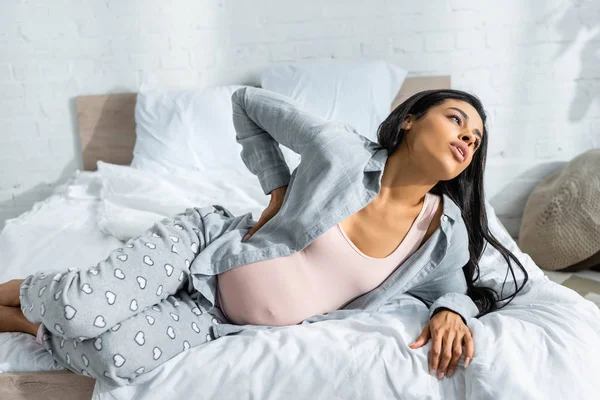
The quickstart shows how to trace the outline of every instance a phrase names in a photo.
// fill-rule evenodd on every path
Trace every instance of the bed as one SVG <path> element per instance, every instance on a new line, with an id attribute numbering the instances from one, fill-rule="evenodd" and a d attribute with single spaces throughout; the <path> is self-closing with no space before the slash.
<path id="1" fill-rule="evenodd" d="M 97 178 L 98 161 L 125 166 L 131 163 L 135 141 L 134 109 L 136 101 L 136 93 L 119 93 L 115 94 L 80 96 L 76 98 L 77 120 L 82 151 L 83 171 L 79 170 L 66 182 L 56 188 L 50 197 L 37 203 L 28 211 L 8 222 L 0 235 L 0 281 L 23 277 L 36 271 L 34 265 L 47 265 L 47 259 L 53 257 L 63 265 L 75 265 L 82 261 L 90 264 L 104 258 L 113 249 L 123 244 L 118 238 L 103 233 L 98 226 L 98 208 L 100 204 L 100 184 Z M 97 398 L 114 398 L 107 387 L 98 387 L 93 379 L 65 370 L 51 359 L 49 354 L 35 342 L 31 335 L 19 333 L 1 333 L 0 338 L 0 399 L 21 399 L 38 398 L 70 400 Z M 412 94 L 422 90 L 450 87 L 450 76 L 407 77 L 392 104 L 391 110 Z M 265 204 L 256 204 L 252 211 L 256 214 Z M 140 398 L 148 398 L 148 393 L 136 395 Z M 112 171 L 107 164 L 104 171 Z"/>
<path id="2" fill-rule="evenodd" d="M 177 398 L 194 394 L 194 398 L 245 399 L 342 399 L 357 398 L 380 399 L 595 399 L 600 398 L 600 384 L 595 375 L 600 368 L 600 312 L 594 303 L 582 297 L 582 293 L 551 281 L 528 256 L 520 252 L 490 208 L 490 228 L 527 268 L 531 284 L 506 308 L 468 323 L 475 339 L 476 355 L 467 369 L 459 368 L 451 379 L 437 380 L 426 372 L 428 344 L 416 352 L 407 348 L 426 324 L 427 308 L 409 295 L 360 319 L 335 320 L 271 331 L 245 332 L 190 349 L 145 375 L 138 386 L 112 387 L 62 369 L 30 334 L 0 333 L 0 399 L 58 398 L 63 399 L 160 399 Z M 34 205 L 31 210 L 8 222 L 0 236 L 0 281 L 26 276 L 42 265 L 92 265 L 122 243 L 118 236 L 130 234 L 126 220 L 134 224 L 145 218 L 156 218 L 152 213 L 115 205 L 124 199 L 136 204 L 158 194 L 182 207 L 188 202 L 202 201 L 199 192 L 210 190 L 209 183 L 230 196 L 214 199 L 238 213 L 233 198 L 248 195 L 235 192 L 237 185 L 244 185 L 245 176 L 231 177 L 233 185 L 225 188 L 222 182 L 205 182 L 195 175 L 162 177 L 150 176 L 130 167 L 135 139 L 134 112 L 136 93 L 77 97 L 76 102 L 84 168 L 58 187 L 49 198 Z M 449 76 L 407 78 L 391 106 L 397 105 L 413 93 L 426 89 L 451 87 Z M 499 289 L 505 278 L 504 259 L 487 248 L 481 262 L 483 284 Z M 258 200 L 245 196 L 244 210 L 258 215 L 268 200 L 258 189 L 258 182 L 250 182 Z M 512 292 L 509 278 L 506 294 Z M 189 192 L 179 191 L 184 184 Z M 558 272 L 552 276 L 564 280 Z"/>

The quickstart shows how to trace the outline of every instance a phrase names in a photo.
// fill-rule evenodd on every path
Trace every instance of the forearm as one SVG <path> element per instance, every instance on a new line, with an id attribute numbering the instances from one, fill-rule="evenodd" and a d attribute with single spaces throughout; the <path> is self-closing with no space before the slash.
<path id="1" fill-rule="evenodd" d="M 279 187 L 271 191 L 270 196 L 271 194 L 271 201 L 274 202 L 282 202 L 287 190 L 287 185 L 281 187 Z"/>
<path id="2" fill-rule="evenodd" d="M 430 319 L 438 312 L 444 309 L 452 311 L 460 315 L 465 323 L 471 318 L 475 317 L 479 312 L 478 308 L 471 298 L 467 294 L 467 285 L 462 269 L 457 269 L 419 286 L 409 290 L 408 294 L 412 295 L 425 303 L 429 309 L 429 317 Z"/>
<path id="3" fill-rule="evenodd" d="M 302 110 L 290 98 L 263 89 L 248 87 L 234 91 L 232 97 L 233 121 L 236 132 L 236 141 L 242 145 L 241 157 L 246 166 L 258 179 L 265 194 L 269 194 L 273 189 L 288 185 L 291 176 L 290 171 L 278 144 L 282 144 L 299 154 L 305 153 L 314 140 L 320 130 L 316 129 L 326 121 Z"/>
<path id="4" fill-rule="evenodd" d="M 257 136 L 263 136 L 268 143 L 270 139 L 291 149 L 300 155 L 319 134 L 319 127 L 328 121 L 304 110 L 289 97 L 260 88 L 250 87 L 245 87 L 235 91 L 232 96 L 233 116 L 234 126 L 237 132 L 236 139 L 243 140 Z"/>

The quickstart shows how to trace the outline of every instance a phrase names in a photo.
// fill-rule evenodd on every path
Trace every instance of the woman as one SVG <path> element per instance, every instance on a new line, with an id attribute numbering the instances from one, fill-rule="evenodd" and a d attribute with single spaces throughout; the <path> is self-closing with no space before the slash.
<path id="1" fill-rule="evenodd" d="M 234 217 L 221 206 L 188 209 L 185 213 L 159 222 L 90 269 L 38 273 L 0 286 L 0 330 L 32 333 L 65 368 L 118 385 L 134 382 L 135 378 L 189 348 L 218 337 L 220 331 L 236 332 L 227 321 L 243 328 L 307 323 L 351 314 L 352 310 L 375 309 L 395 294 L 406 292 L 430 306 L 430 321 L 410 348 L 417 349 L 432 340 L 429 362 L 430 373 L 451 377 L 465 348 L 465 368 L 475 352 L 467 321 L 496 309 L 497 295 L 492 289 L 473 285 L 479 276 L 478 262 L 487 241 L 502 253 L 514 278 L 510 258 L 524 271 L 526 280 L 513 296 L 527 283 L 527 273 L 516 257 L 501 245 L 489 231 L 484 204 L 483 177 L 487 144 L 486 115 L 477 97 L 458 90 L 431 90 L 417 93 L 396 108 L 378 128 L 378 145 L 359 135 L 342 122 L 326 121 L 303 111 L 286 97 L 257 88 L 241 88 L 232 95 L 233 118 L 245 165 L 257 176 L 265 194 L 271 194 L 271 202 L 257 223 L 248 226 L 248 216 Z M 303 156 L 300 164 L 291 176 L 277 143 L 285 145 Z"/>

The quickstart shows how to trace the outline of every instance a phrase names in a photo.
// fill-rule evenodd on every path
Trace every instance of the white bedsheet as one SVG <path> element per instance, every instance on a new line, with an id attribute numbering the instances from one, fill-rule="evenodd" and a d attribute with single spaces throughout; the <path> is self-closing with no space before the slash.
<path id="1" fill-rule="evenodd" d="M 16 218 L 8 220 L 0 235 L 0 282 L 24 277 L 39 270 L 68 268 L 81 265 L 90 266 L 107 257 L 110 252 L 121 243 L 118 239 L 104 234 L 97 227 L 96 212 L 99 202 L 99 187 L 96 182 L 96 173 L 82 172 L 72 177 L 67 183 L 56 188 L 53 195 L 43 201 L 36 203 L 30 210 Z M 36 343 L 34 336 L 23 333 L 0 333 L 0 372 L 39 371 L 62 369 L 43 348 Z"/>
<path id="2" fill-rule="evenodd" d="M 269 331 L 247 331 L 235 336 L 227 336 L 185 352 L 145 375 L 140 385 L 118 388 L 96 383 L 93 399 L 163 399 L 167 398 L 222 399 L 346 399 L 351 398 L 384 399 L 563 399 L 567 398 L 596 399 L 600 398 L 600 345 L 600 312 L 597 306 L 567 288 L 551 282 L 524 254 L 521 259 L 530 273 L 532 285 L 504 309 L 470 322 L 476 349 L 475 357 L 466 370 L 461 366 L 452 378 L 440 381 L 427 373 L 427 354 L 430 344 L 414 351 L 407 346 L 418 336 L 427 319 L 427 310 L 424 305 L 407 296 L 375 313 L 363 313 L 351 319 L 280 328 Z M 126 237 L 146 228 L 149 220 L 120 219 L 121 216 L 143 211 L 163 217 L 165 209 L 156 199 L 159 193 L 166 199 L 195 186 L 180 185 L 188 178 L 201 185 L 200 177 L 187 177 L 182 181 L 170 180 L 171 189 L 157 177 L 149 177 L 125 167 L 108 166 L 103 172 L 87 173 L 89 177 L 102 176 L 104 198 L 112 203 L 113 214 L 107 214 L 99 205 L 107 206 L 93 189 L 86 190 L 81 180 L 58 198 L 48 200 L 34 212 L 9 222 L 0 236 L 0 279 L 5 280 L 50 267 L 67 268 L 79 260 L 95 264 L 121 243 L 116 238 L 102 235 L 96 224 L 97 218 L 104 219 L 103 229 L 117 232 Z M 10 345 L 0 345 L 0 361 L 11 357 L 8 348 L 15 349 L 15 362 L 9 367 L 42 370 L 55 368 L 49 355 L 33 349 L 33 336 L 22 334 L 0 335 L 0 342 L 7 337 Z M 235 213 L 252 211 L 257 219 L 267 198 L 261 192 L 256 197 L 250 194 L 247 207 L 239 193 L 218 200 L 218 195 L 208 198 L 210 204 L 223 204 Z M 504 264 L 497 254 L 486 251 L 482 264 L 482 279 L 490 285 L 499 286 L 504 279 Z M 176 195 L 182 206 L 187 201 L 204 201 L 194 188 L 192 196 L 184 201 Z M 34 352 L 37 361 L 28 364 L 23 360 Z M 132 186 L 136 182 L 147 182 L 151 178 L 155 185 Z M 499 264 L 503 270 L 494 271 L 493 266 Z M 504 294 L 513 292 L 509 285 Z"/>

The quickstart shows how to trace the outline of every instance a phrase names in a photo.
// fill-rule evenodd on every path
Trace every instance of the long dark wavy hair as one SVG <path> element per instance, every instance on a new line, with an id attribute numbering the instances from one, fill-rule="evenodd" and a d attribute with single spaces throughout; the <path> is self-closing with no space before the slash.
<path id="1" fill-rule="evenodd" d="M 514 254 L 502 245 L 489 230 L 488 221 L 485 205 L 484 183 L 483 182 L 488 140 L 488 134 L 486 124 L 486 114 L 480 100 L 474 95 L 463 91 L 450 89 L 440 89 L 436 90 L 427 90 L 414 94 L 394 109 L 391 113 L 379 126 L 377 136 L 379 144 L 388 150 L 388 154 L 392 154 L 405 140 L 406 133 L 402 126 L 403 122 L 408 114 L 412 114 L 417 120 L 423 117 L 430 108 L 440 104 L 449 99 L 461 100 L 470 104 L 478 111 L 483 123 L 483 129 L 480 147 L 474 155 L 470 164 L 462 173 L 452 180 L 438 182 L 430 192 L 439 195 L 446 194 L 461 209 L 461 213 L 468 232 L 470 259 L 463 268 L 468 288 L 467 294 L 475 303 L 479 310 L 478 318 L 499 308 L 496 303 L 511 298 L 507 304 L 523 289 L 528 280 L 528 275 L 526 270 Z M 525 278 L 522 285 L 511 295 L 501 300 L 494 289 L 475 285 L 480 276 L 479 261 L 485 248 L 486 241 L 499 251 L 506 261 L 515 283 L 515 288 L 517 282 L 511 261 L 515 262 L 523 271 Z M 474 277 L 476 271 L 478 276 Z"/>

